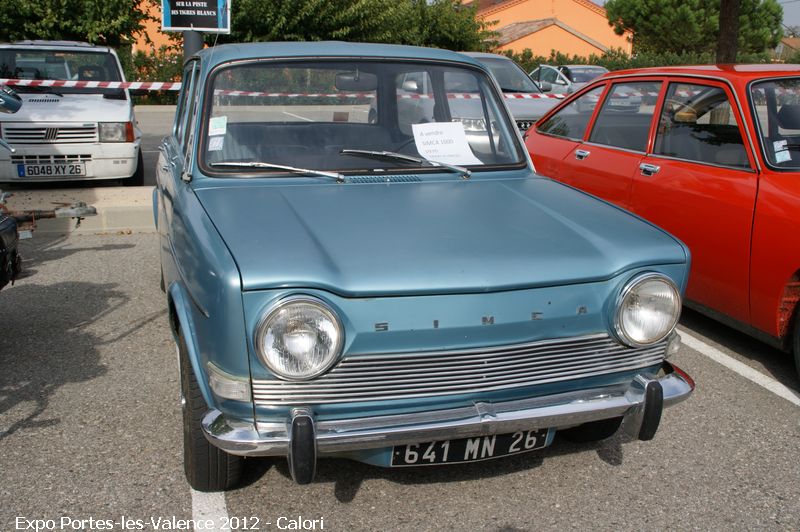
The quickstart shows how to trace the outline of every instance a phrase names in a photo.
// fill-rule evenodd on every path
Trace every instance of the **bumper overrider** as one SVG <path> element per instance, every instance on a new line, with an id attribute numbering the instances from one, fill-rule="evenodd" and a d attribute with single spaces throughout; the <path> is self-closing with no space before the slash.
<path id="1" fill-rule="evenodd" d="M 335 420 L 317 421 L 312 406 L 295 407 L 285 423 L 253 423 L 228 419 L 218 410 L 212 409 L 203 418 L 202 427 L 206 437 L 212 444 L 230 454 L 245 456 L 288 456 L 292 477 L 300 483 L 310 482 L 314 475 L 316 460 L 318 456 L 432 441 L 474 437 L 536 429 L 563 429 L 594 421 L 623 417 L 622 430 L 626 439 L 651 440 L 659 425 L 663 408 L 681 402 L 691 394 L 695 386 L 690 376 L 669 362 L 663 361 L 658 376 L 648 371 L 639 372 L 629 383 L 504 402 L 477 402 L 467 407 L 412 413 Z"/>

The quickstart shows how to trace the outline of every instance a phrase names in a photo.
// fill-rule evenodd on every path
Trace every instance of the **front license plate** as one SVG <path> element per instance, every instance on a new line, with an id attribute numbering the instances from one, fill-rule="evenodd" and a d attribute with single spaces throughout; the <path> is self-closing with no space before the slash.
<path id="1" fill-rule="evenodd" d="M 82 176 L 86 175 L 85 167 L 85 163 L 69 163 L 65 164 L 18 164 L 18 177 L 37 177 Z"/>
<path id="2" fill-rule="evenodd" d="M 511 433 L 460 439 L 437 441 L 397 446 L 393 448 L 391 467 L 396 467 L 469 462 L 485 460 L 544 448 L 547 441 L 548 429 L 538 429 Z"/>

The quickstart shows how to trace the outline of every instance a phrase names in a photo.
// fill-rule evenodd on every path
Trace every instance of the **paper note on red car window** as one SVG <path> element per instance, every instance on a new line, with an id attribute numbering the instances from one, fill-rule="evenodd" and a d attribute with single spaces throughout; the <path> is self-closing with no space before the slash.
<path id="1" fill-rule="evenodd" d="M 459 122 L 438 122 L 434 123 L 413 124 L 412 128 L 417 151 L 423 157 L 432 161 L 447 163 L 457 165 L 476 165 L 482 163 L 473 153 L 467 140 L 463 125 Z"/>

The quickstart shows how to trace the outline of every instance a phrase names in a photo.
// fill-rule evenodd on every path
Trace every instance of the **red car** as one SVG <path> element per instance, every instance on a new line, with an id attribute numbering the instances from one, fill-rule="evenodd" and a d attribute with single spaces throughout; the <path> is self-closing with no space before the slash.
<path id="1" fill-rule="evenodd" d="M 711 65 L 617 71 L 598 79 L 545 115 L 526 135 L 526 144 L 538 172 L 615 203 L 670 231 L 690 247 L 693 260 L 685 304 L 784 350 L 793 352 L 800 372 L 800 160 L 800 65 Z"/>

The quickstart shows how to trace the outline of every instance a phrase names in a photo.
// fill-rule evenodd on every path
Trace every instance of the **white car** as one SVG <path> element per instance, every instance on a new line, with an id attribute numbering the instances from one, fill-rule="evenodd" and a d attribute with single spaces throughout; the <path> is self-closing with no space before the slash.
<path id="1" fill-rule="evenodd" d="M 548 65 L 542 65 L 530 72 L 529 76 L 540 84 L 545 83 L 549 85 L 553 93 L 570 93 L 575 92 L 597 77 L 609 72 L 605 67 L 594 65 L 563 65 L 556 67 Z"/>
<path id="2" fill-rule="evenodd" d="M 14 153 L 3 151 L 0 155 L 0 182 L 26 182 L 88 180 L 121 180 L 128 185 L 141 185 L 143 181 L 143 167 L 140 146 L 141 134 L 136 125 L 131 97 L 127 90 L 119 88 L 51 87 L 21 85 L 13 86 L 24 102 L 22 108 L 17 114 L 0 115 L 1 138 L 14 148 Z M 10 44 L 0 44 L 0 78 L 28 80 L 106 81 L 125 81 L 118 57 L 113 49 L 84 43 L 61 41 L 23 41 Z"/>

